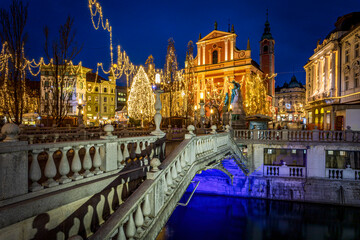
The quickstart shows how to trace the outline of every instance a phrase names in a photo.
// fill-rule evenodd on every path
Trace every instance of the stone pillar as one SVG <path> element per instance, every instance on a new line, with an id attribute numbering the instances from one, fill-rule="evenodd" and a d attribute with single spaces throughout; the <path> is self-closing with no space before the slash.
<path id="1" fill-rule="evenodd" d="M 345 138 L 346 142 L 353 142 L 353 131 L 352 131 L 350 126 L 347 126 L 347 130 L 345 130 Z"/>
<path id="2" fill-rule="evenodd" d="M 319 129 L 318 131 L 317 127 L 316 125 L 313 131 L 312 132 L 313 137 L 312 135 L 313 142 L 314 141 L 319 141 Z"/>
<path id="3" fill-rule="evenodd" d="M 102 160 L 101 169 L 102 170 L 106 172 L 117 169 L 117 149 L 118 145 L 117 141 L 115 141 L 109 142 L 111 141 L 104 143 L 104 146 L 100 147 L 100 151 L 104 151 L 102 155 L 101 153 L 100 156 L 103 156 Z M 106 140 L 113 140 L 117 139 L 117 136 L 113 136 L 112 133 L 114 131 L 114 127 L 112 125 L 108 124 L 109 125 L 105 125 L 104 130 L 106 133 L 105 137 L 104 135 L 99 138 Z"/>
<path id="4" fill-rule="evenodd" d="M 5 141 L 0 143 L 0 200 L 2 200 L 10 198 L 28 193 L 28 179 L 29 181 L 28 172 L 28 154 L 27 147 L 28 143 L 24 141 L 18 141 L 19 130 L 18 126 L 12 123 L 8 123 L 3 126 L 1 130 L 2 134 L 6 135 Z"/>

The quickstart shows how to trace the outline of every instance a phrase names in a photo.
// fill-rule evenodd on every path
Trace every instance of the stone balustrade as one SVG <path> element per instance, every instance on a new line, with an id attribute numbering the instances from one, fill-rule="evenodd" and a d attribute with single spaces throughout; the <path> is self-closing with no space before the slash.
<path id="1" fill-rule="evenodd" d="M 353 131 L 350 129 L 343 131 L 328 131 L 313 129 L 315 130 L 290 130 L 286 129 L 278 130 L 261 130 L 256 129 L 252 130 L 234 130 L 234 138 L 237 140 L 242 140 L 265 141 L 282 141 L 305 142 L 347 142 L 360 143 L 360 131 Z"/>
<path id="2" fill-rule="evenodd" d="M 267 177 L 284 177 L 301 178 L 305 178 L 306 176 L 306 168 L 304 167 L 296 167 L 284 165 L 282 166 L 278 166 L 264 165 L 264 168 L 263 175 Z"/>
<path id="3" fill-rule="evenodd" d="M 110 135 L 104 136 L 97 140 L 86 140 L 71 142 L 29 144 L 25 141 L 17 141 L 16 136 L 4 143 L 0 143 L 0 160 L 2 167 L 0 171 L 1 179 L 3 183 L 0 187 L 0 200 L 1 200 L 28 193 L 40 191 L 46 188 L 53 188 L 59 185 L 63 185 L 86 178 L 95 178 L 105 172 L 128 170 L 149 165 L 151 159 L 155 156 L 163 160 L 165 157 L 165 139 L 161 139 L 156 136 L 118 138 L 110 133 Z"/>
<path id="4" fill-rule="evenodd" d="M 334 168 L 326 168 L 326 178 L 336 180 L 360 180 L 360 170 L 356 170 L 349 167 L 344 169 Z"/>

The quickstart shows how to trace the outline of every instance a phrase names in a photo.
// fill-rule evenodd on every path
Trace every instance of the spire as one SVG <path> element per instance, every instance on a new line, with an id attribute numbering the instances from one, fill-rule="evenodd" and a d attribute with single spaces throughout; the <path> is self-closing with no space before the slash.
<path id="1" fill-rule="evenodd" d="M 251 50 L 250 45 L 250 41 L 248 37 L 247 45 L 247 49 L 245 50 Z"/>
<path id="2" fill-rule="evenodd" d="M 199 33 L 199 40 L 201 40 L 202 36 L 201 38 L 201 33 Z"/>
<path id="3" fill-rule="evenodd" d="M 234 25 L 232 23 L 231 32 L 231 33 L 235 33 L 234 29 Z"/>
<path id="4" fill-rule="evenodd" d="M 270 24 L 268 20 L 268 10 L 267 8 L 266 15 L 266 20 L 265 25 L 264 32 L 262 36 L 261 40 L 267 39 L 271 40 L 273 39 L 272 35 L 270 31 Z"/>
<path id="5" fill-rule="evenodd" d="M 215 21 L 214 26 L 214 30 L 217 30 L 217 21 Z"/>

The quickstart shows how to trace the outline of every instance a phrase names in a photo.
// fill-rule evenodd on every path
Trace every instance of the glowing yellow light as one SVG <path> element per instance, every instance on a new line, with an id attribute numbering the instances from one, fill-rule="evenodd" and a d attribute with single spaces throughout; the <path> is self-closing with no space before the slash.
<path id="1" fill-rule="evenodd" d="M 211 108 L 210 113 L 213 114 L 213 109 L 212 110 Z"/>
<path id="2" fill-rule="evenodd" d="M 80 97 L 78 101 L 79 105 L 82 104 L 82 99 Z"/>
<path id="3" fill-rule="evenodd" d="M 203 100 L 204 99 L 204 95 L 203 92 L 200 92 L 200 99 Z"/>
<path id="4" fill-rule="evenodd" d="M 195 112 L 197 110 L 197 106 L 195 104 L 195 108 L 194 106 Z"/>
<path id="5" fill-rule="evenodd" d="M 155 82 L 156 84 L 160 84 L 160 80 L 162 80 L 160 78 L 160 74 L 158 73 L 156 73 L 155 78 Z"/>
<path id="6" fill-rule="evenodd" d="M 230 110 L 232 110 L 232 104 L 230 104 Z"/>

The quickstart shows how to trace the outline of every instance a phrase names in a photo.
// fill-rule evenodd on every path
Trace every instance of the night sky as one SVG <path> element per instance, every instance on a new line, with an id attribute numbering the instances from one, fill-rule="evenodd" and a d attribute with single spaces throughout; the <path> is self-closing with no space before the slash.
<path id="1" fill-rule="evenodd" d="M 293 72 L 301 82 L 305 83 L 305 74 L 303 67 L 312 54 L 318 39 L 323 39 L 334 27 L 334 23 L 338 17 L 351 12 L 360 11 L 360 0 L 292 1 L 287 0 L 277 1 L 215 1 L 211 0 L 201 1 L 176 1 L 170 0 L 164 1 L 98 0 L 103 8 L 104 17 L 108 18 L 113 28 L 113 41 L 114 49 L 119 45 L 125 50 L 135 65 L 144 64 L 148 56 L 152 53 L 157 68 L 163 68 L 166 53 L 167 41 L 171 36 L 174 40 L 180 67 L 184 67 L 187 42 L 191 40 L 195 43 L 198 39 L 200 33 L 204 37 L 214 29 L 214 21 L 218 21 L 218 30 L 227 31 L 229 22 L 234 25 L 237 37 L 237 48 L 246 50 L 246 43 L 249 36 L 252 50 L 252 58 L 259 63 L 259 41 L 263 32 L 266 18 L 266 9 L 269 8 L 269 20 L 272 34 L 275 40 L 275 72 L 279 74 L 276 79 L 276 85 L 282 85 L 285 80 L 289 82 Z M 91 20 L 87 0 L 56 0 L 52 1 L 38 0 L 30 0 L 27 27 L 29 39 L 26 45 L 26 51 L 28 58 L 33 58 L 37 60 L 44 55 L 43 47 L 45 38 L 43 32 L 44 25 L 48 25 L 51 33 L 56 34 L 59 25 L 64 23 L 68 14 L 76 19 L 74 23 L 77 33 L 77 41 L 84 46 L 74 63 L 82 61 L 84 66 L 96 69 L 96 62 L 103 62 L 107 69 L 110 61 L 109 36 L 107 31 L 94 29 Z M 0 8 L 8 8 L 11 0 L 0 0 Z M 119 86 L 125 83 L 118 82 Z M 114 59 L 116 55 L 114 50 Z"/>

